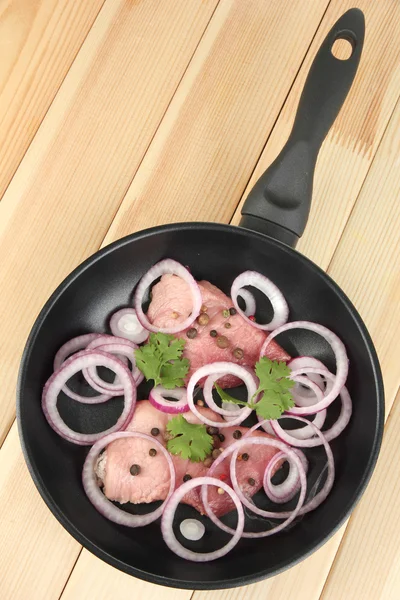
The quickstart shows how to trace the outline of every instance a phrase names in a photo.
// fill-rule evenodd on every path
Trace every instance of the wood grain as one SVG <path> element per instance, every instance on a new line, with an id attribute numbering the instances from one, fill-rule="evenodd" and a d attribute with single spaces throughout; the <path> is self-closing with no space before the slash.
<path id="1" fill-rule="evenodd" d="M 1 522 L 0 535 L 0 596 L 2 600 L 23 599 L 40 600 L 58 598 L 76 560 L 80 546 L 61 526 L 41 499 L 28 472 L 19 444 L 16 424 L 14 424 L 1 450 L 0 489 Z"/>
<path id="2" fill-rule="evenodd" d="M 398 474 L 398 467 L 400 460 L 400 448 L 398 439 L 400 426 L 400 393 L 399 393 L 387 424 L 382 449 L 376 470 L 366 492 L 351 519 L 321 596 L 322 600 L 398 600 L 400 589 L 400 548 L 399 544 L 400 528 L 400 509 L 399 505 L 400 481 Z"/>
<path id="3" fill-rule="evenodd" d="M 366 22 L 366 38 L 357 76 L 340 114 L 324 143 L 320 153 L 315 174 L 313 199 L 308 226 L 297 248 L 322 267 L 327 268 L 355 202 L 397 100 L 400 87 L 400 45 L 392 42 L 400 37 L 400 4 L 395 0 L 383 0 L 378 3 L 368 0 L 359 0 L 356 5 L 364 11 Z M 340 0 L 331 3 L 321 26 L 287 100 L 232 222 L 236 224 L 240 221 L 240 211 L 245 198 L 257 179 L 278 154 L 290 132 L 300 96 L 313 56 L 332 24 L 341 14 L 354 5 L 353 0 Z"/>
<path id="4" fill-rule="evenodd" d="M 77 264 L 98 248 L 106 233 L 125 192 L 147 148 L 218 1 L 178 0 L 168 5 L 155 0 L 138 3 L 122 0 L 107 0 L 13 180 L 0 204 L 0 251 L 2 258 L 0 277 L 0 354 L 3 358 L 0 369 L 5 384 L 0 391 L 0 441 L 5 437 L 14 417 L 15 380 L 22 349 L 35 317 L 53 289 Z"/>
<path id="5" fill-rule="evenodd" d="M 93 0 L 89 2 L 57 0 L 4 0 L 0 7 L 0 199 L 3 194 L 28 147 L 98 13 L 105 0 Z"/>
<path id="6" fill-rule="evenodd" d="M 176 590 L 154 585 L 129 576 L 100 561 L 93 555 L 84 549 L 61 597 L 62 600 L 110 600 L 125 600 L 129 598 L 134 598 L 150 600 L 190 600 L 192 592 L 188 590 Z"/>
<path id="7" fill-rule="evenodd" d="M 188 220 L 229 221 L 268 136 L 327 5 L 327 0 L 318 0 L 311 4 L 297 0 L 268 2 L 268 11 L 264 0 L 222 0 L 187 72 L 127 193 L 105 241 L 107 243 L 130 232 L 153 225 L 170 222 Z M 294 27 L 299 35 L 287 35 Z"/>

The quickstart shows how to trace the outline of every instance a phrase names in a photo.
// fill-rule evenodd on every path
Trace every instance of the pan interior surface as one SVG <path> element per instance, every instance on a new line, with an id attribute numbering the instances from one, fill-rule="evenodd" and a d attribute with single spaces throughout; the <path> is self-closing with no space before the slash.
<path id="1" fill-rule="evenodd" d="M 382 434 L 383 412 L 383 392 L 380 371 L 373 346 L 357 312 L 336 285 L 312 263 L 293 250 L 266 237 L 238 228 L 213 224 L 181 224 L 148 230 L 123 239 L 93 256 L 70 275 L 55 292 L 40 314 L 27 343 L 21 368 L 18 395 L 18 421 L 25 455 L 33 478 L 47 504 L 67 530 L 89 549 L 114 566 L 135 576 L 160 584 L 184 588 L 213 589 L 242 585 L 270 576 L 291 565 L 321 545 L 341 524 L 363 491 L 376 461 Z M 326 501 L 317 509 L 303 518 L 287 531 L 260 540 L 243 540 L 226 556 L 212 563 L 192 563 L 175 556 L 163 542 L 158 521 L 144 528 L 128 529 L 106 520 L 92 507 L 81 486 L 81 471 L 88 448 L 73 445 L 62 439 L 50 428 L 41 410 L 42 387 L 52 371 L 52 362 L 57 349 L 72 337 L 92 331 L 110 333 L 108 326 L 109 317 L 116 309 L 132 304 L 132 293 L 141 276 L 156 262 L 168 256 L 188 266 L 197 280 L 207 279 L 228 294 L 233 280 L 243 270 L 256 270 L 268 276 L 282 291 L 290 307 L 290 320 L 311 320 L 331 328 L 345 343 L 350 361 L 350 371 L 347 384 L 353 400 L 353 416 L 345 432 L 332 443 L 336 470 L 334 487 Z M 91 427 L 97 431 L 112 423 L 122 406 L 118 400 L 108 406 L 78 406 L 71 400 L 62 404 L 63 414 L 73 426 L 83 428 L 92 419 Z M 319 337 L 307 331 L 294 330 L 277 339 L 292 355 L 314 355 L 334 370 L 334 360 L 328 345 Z M 214 530 L 203 539 L 201 550 L 207 551 L 217 535 Z M 199 517 L 194 508 L 181 506 L 179 517 Z M 324 460 L 323 450 L 314 449 L 315 464 Z M 220 533 L 221 545 L 229 539 Z"/>

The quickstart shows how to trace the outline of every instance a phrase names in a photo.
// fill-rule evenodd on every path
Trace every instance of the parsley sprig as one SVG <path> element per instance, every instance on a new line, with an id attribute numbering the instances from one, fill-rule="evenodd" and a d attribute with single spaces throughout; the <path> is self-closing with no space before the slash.
<path id="1" fill-rule="evenodd" d="M 135 350 L 135 357 L 137 366 L 145 376 L 146 380 L 153 380 L 155 386 L 161 385 L 168 389 L 172 389 L 184 386 L 184 380 L 189 370 L 189 360 L 182 357 L 185 344 L 185 340 L 163 333 L 151 333 L 148 342 Z"/>
<path id="2" fill-rule="evenodd" d="M 271 360 L 267 357 L 263 357 L 255 364 L 255 371 L 259 381 L 259 386 L 253 397 L 249 402 L 245 402 L 235 399 L 217 385 L 215 385 L 217 391 L 222 401 L 249 407 L 256 411 L 257 415 L 264 419 L 277 419 L 281 416 L 283 412 L 294 406 L 294 401 L 290 391 L 294 385 L 295 382 L 289 378 L 290 370 L 286 363 Z M 253 401 L 260 395 L 259 401 Z"/>
<path id="3" fill-rule="evenodd" d="M 204 460 L 211 453 L 213 446 L 213 437 L 207 433 L 205 425 L 188 423 L 186 419 L 181 414 L 170 419 L 166 427 L 168 432 L 174 437 L 167 442 L 167 448 L 170 453 L 175 455 L 179 455 L 184 459 L 188 459 L 194 462 L 199 462 Z"/>

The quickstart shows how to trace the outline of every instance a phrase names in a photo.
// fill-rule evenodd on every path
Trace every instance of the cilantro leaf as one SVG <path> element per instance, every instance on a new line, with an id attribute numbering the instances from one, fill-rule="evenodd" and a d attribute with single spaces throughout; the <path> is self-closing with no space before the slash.
<path id="1" fill-rule="evenodd" d="M 162 385 L 168 389 L 172 389 L 184 386 L 184 380 L 189 370 L 189 360 L 181 358 L 185 344 L 185 340 L 177 338 L 171 335 L 160 333 L 151 333 L 147 343 L 139 348 L 135 350 L 136 365 L 144 375 L 147 380 L 154 380 L 155 386 Z"/>
<path id="2" fill-rule="evenodd" d="M 262 357 L 255 365 L 255 370 L 256 374 L 259 379 L 259 387 L 255 395 L 256 397 L 261 394 L 259 401 L 251 404 L 261 418 L 266 419 L 278 419 L 284 411 L 294 406 L 294 401 L 290 391 L 294 385 L 295 382 L 289 378 L 290 370 L 285 362 L 272 361 L 266 357 Z"/>
<path id="3" fill-rule="evenodd" d="M 179 455 L 184 459 L 189 459 L 193 462 L 198 462 L 202 461 L 211 453 L 213 446 L 213 437 L 207 433 L 205 425 L 188 423 L 181 413 L 169 420 L 166 427 L 168 432 L 175 437 L 167 442 L 167 448 L 169 452 L 175 455 Z"/>
<path id="4" fill-rule="evenodd" d="M 217 384 L 213 384 L 223 403 L 224 402 L 233 403 L 238 405 L 247 406 L 248 406 L 248 403 L 237 399 L 233 397 L 224 390 Z"/>

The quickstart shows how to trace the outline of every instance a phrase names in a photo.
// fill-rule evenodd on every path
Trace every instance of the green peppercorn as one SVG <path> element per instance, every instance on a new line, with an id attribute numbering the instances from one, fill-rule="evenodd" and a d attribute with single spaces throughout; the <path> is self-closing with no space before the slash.
<path id="1" fill-rule="evenodd" d="M 230 311 L 228 309 L 224 309 L 222 312 L 224 318 L 228 318 L 230 315 Z"/>

